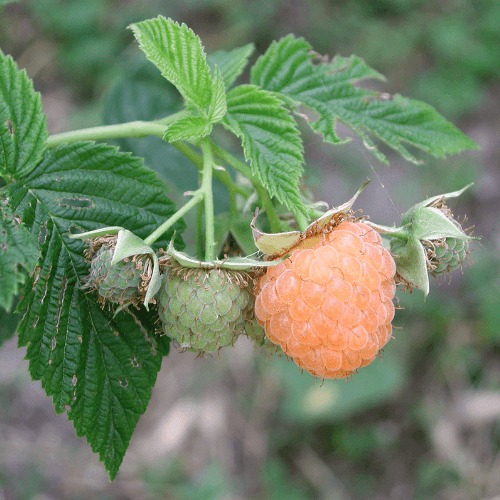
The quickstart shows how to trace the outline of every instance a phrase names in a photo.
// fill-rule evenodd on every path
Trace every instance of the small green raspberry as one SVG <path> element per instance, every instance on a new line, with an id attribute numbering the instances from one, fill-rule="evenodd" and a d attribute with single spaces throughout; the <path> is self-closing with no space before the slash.
<path id="1" fill-rule="evenodd" d="M 437 241 L 423 243 L 426 248 L 428 259 L 431 266 L 431 272 L 437 276 L 450 272 L 460 267 L 466 259 L 469 252 L 469 240 L 448 237 Z"/>
<path id="2" fill-rule="evenodd" d="M 114 252 L 114 242 L 112 239 L 104 242 L 93 256 L 91 262 L 89 275 L 87 280 L 86 287 L 96 290 L 99 295 L 99 300 L 103 304 L 107 301 L 118 304 L 123 305 L 132 303 L 137 304 L 143 299 L 148 280 L 148 271 L 151 266 L 151 257 L 148 255 L 139 255 L 124 259 L 113 265 L 111 265 Z"/>
<path id="3" fill-rule="evenodd" d="M 428 271 L 435 276 L 440 276 L 450 272 L 462 266 L 466 259 L 469 252 L 469 240 L 449 237 L 436 240 L 424 240 L 422 243 L 426 253 Z M 391 241 L 391 251 L 395 256 L 399 255 L 407 242 L 396 238 Z"/>
<path id="4" fill-rule="evenodd" d="M 225 346 L 233 344 L 238 335 L 244 332 L 245 325 L 252 316 L 254 299 L 251 289 L 253 281 L 248 273 L 218 268 L 199 268 L 185 267 L 172 260 L 168 265 L 158 297 L 159 313 L 165 332 L 182 348 L 203 352 L 213 352 Z"/>

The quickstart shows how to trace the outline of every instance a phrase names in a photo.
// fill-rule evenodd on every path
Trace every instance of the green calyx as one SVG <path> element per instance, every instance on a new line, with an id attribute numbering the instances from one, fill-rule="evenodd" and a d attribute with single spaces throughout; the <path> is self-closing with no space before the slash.
<path id="1" fill-rule="evenodd" d="M 461 190 L 432 197 L 415 205 L 402 216 L 403 225 L 398 228 L 390 228 L 369 224 L 381 232 L 393 237 L 391 241 L 391 248 L 397 267 L 397 273 L 401 282 L 410 288 L 414 286 L 423 290 L 425 297 L 429 292 L 429 273 L 438 276 L 448 273 L 462 266 L 469 252 L 469 242 L 474 238 L 466 234 L 445 203 L 446 198 L 457 197 L 471 185 L 468 185 Z"/>

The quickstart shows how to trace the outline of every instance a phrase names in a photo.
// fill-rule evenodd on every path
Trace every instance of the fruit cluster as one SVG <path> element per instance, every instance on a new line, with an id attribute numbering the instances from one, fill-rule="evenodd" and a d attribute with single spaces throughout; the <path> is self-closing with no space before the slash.
<path id="1" fill-rule="evenodd" d="M 113 227 L 82 234 L 78 238 L 95 236 L 87 253 L 91 263 L 86 286 L 98 292 L 100 304 L 117 303 L 121 308 L 142 303 L 156 302 L 163 333 L 169 336 L 180 348 L 200 353 L 212 352 L 233 344 L 239 335 L 245 334 L 266 353 L 284 353 L 312 375 L 323 378 L 345 378 L 372 362 L 391 337 L 395 309 L 393 303 L 397 283 L 428 293 L 428 273 L 439 275 L 461 266 L 468 254 L 471 236 L 466 235 L 445 203 L 445 198 L 458 196 L 466 189 L 432 197 L 415 205 L 403 215 L 401 227 L 386 227 L 352 217 L 351 207 L 364 186 L 347 203 L 327 211 L 302 232 L 267 234 L 255 227 L 258 211 L 251 225 L 256 246 L 267 256 L 263 262 L 248 257 L 202 262 L 174 249 L 172 244 L 160 259 L 151 247 L 128 230 Z M 379 232 L 390 238 L 391 252 L 384 248 Z M 106 235 L 108 230 L 118 234 L 114 236 Z"/>

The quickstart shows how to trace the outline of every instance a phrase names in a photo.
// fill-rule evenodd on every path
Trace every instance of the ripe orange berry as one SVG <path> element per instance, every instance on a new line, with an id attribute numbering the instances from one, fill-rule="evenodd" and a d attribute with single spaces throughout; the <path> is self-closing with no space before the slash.
<path id="1" fill-rule="evenodd" d="M 382 241 L 378 233 L 364 223 L 344 221 L 319 241 L 316 236 L 312 243 L 305 239 L 291 254 L 287 259 L 272 267 L 258 280 L 255 291 L 256 296 L 255 313 L 257 320 L 264 328 L 269 339 L 276 344 L 301 367 L 313 375 L 325 378 L 345 378 L 359 368 L 370 364 L 391 336 L 394 313 L 393 299 L 395 292 L 394 275 L 397 267 L 391 255 L 382 245 Z"/>

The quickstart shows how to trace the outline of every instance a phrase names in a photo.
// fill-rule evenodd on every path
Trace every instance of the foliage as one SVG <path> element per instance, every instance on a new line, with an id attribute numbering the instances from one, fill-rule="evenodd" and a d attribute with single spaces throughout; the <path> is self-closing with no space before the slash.
<path id="1" fill-rule="evenodd" d="M 302 111 L 318 115 L 308 120 L 309 127 L 332 145 L 344 142 L 335 129 L 338 122 L 348 125 L 379 159 L 387 161 L 370 134 L 413 162 L 418 160 L 401 144 L 405 142 L 438 158 L 477 146 L 427 104 L 398 96 L 386 97 L 356 85 L 363 80 L 383 77 L 357 56 L 320 60 L 305 40 L 290 35 L 272 44 L 250 69 L 250 84 L 234 85 L 245 69 L 254 48 L 251 44 L 207 57 L 202 42 L 189 27 L 161 16 L 130 25 L 141 49 L 170 84 L 133 76 L 120 84 L 111 95 L 106 115 L 109 125 L 49 136 L 39 97 L 24 71 L 19 71 L 11 57 L 0 54 L 0 173 L 6 184 L 0 191 L 2 216 L 0 268 L 11 284 L 1 289 L 0 306 L 9 309 L 17 297 L 20 285 L 26 282 L 16 311 L 24 313 L 17 329 L 20 346 L 26 346 L 30 374 L 52 398 L 57 414 L 66 410 L 78 436 L 84 436 L 98 455 L 114 480 L 139 417 L 146 409 L 162 358 L 168 354 L 168 339 L 155 336 L 156 311 L 101 308 L 96 296 L 81 289 L 88 272 L 84 243 L 72 237 L 77 233 L 115 226 L 127 229 L 157 250 L 175 239 L 176 249 L 183 249 L 184 214 L 197 205 L 196 250 L 198 260 L 214 261 L 223 242 L 216 239 L 213 176 L 229 200 L 225 227 L 248 249 L 250 226 L 242 227 L 242 204 L 264 207 L 268 225 L 277 233 L 290 227 L 278 214 L 288 208 L 303 231 L 316 213 L 313 205 L 303 195 L 304 149 L 297 119 Z M 125 150 L 138 150 L 136 139 L 154 135 L 157 147 L 171 155 L 175 148 L 196 166 L 187 175 L 175 158 L 170 168 L 159 166 L 158 156 L 142 146 L 147 165 L 143 166 L 142 159 L 96 140 L 118 139 Z M 240 140 L 246 164 L 215 143 L 217 123 Z M 178 208 L 168 196 L 169 190 L 153 171 L 159 171 L 177 188 L 189 185 L 191 200 Z M 385 393 L 395 394 L 401 387 L 386 380 Z M 59 12 L 49 22 L 65 25 L 64 14 Z M 183 99 L 168 97 L 173 85 Z M 395 375 L 404 373 L 400 367 L 393 366 Z M 127 98 L 133 108 L 122 106 Z"/>

